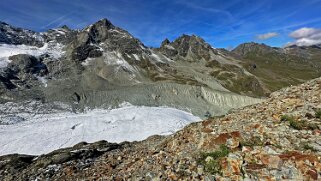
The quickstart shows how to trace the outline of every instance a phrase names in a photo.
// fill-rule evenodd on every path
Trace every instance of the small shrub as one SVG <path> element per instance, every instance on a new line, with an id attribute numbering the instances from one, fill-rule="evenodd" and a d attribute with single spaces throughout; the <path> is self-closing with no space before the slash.
<path id="1" fill-rule="evenodd" d="M 315 117 L 321 119 L 321 109 L 319 109 L 315 111 Z"/>
<path id="2" fill-rule="evenodd" d="M 313 148 L 313 147 L 306 143 L 306 144 L 303 145 L 303 148 L 306 150 L 311 150 L 312 152 L 316 152 L 317 150 Z"/>
<path id="3" fill-rule="evenodd" d="M 309 130 L 313 130 L 318 129 L 318 125 L 314 123 L 309 123 L 305 121 L 300 121 L 292 119 L 292 120 L 289 121 L 289 123 L 290 127 L 291 127 L 298 130 L 302 130 L 304 129 Z"/>
<path id="4" fill-rule="evenodd" d="M 294 119 L 294 117 L 292 116 L 286 115 L 282 115 L 280 119 L 280 121 L 284 122 L 287 121 L 293 121 Z"/>
<path id="5" fill-rule="evenodd" d="M 200 164 L 204 166 L 205 171 L 213 175 L 220 173 L 221 170 L 220 159 L 228 155 L 230 151 L 226 145 L 220 145 L 220 146 L 219 150 L 213 152 L 201 153 L 198 161 L 199 163 Z M 207 158 L 212 158 L 208 160 L 207 159 Z"/>
<path id="6" fill-rule="evenodd" d="M 302 130 L 304 127 L 304 123 L 302 122 L 300 122 L 296 120 L 293 119 L 289 121 L 290 125 L 290 127 L 291 127 L 298 130 Z"/>
<path id="7" fill-rule="evenodd" d="M 264 144 L 264 142 L 257 136 L 251 138 L 250 139 L 244 140 L 240 142 L 240 146 L 247 146 L 251 147 L 256 146 L 263 146 Z"/>
<path id="8" fill-rule="evenodd" d="M 289 126 L 293 128 L 293 129 L 300 130 L 306 129 L 311 130 L 318 129 L 318 125 L 317 124 L 309 123 L 305 121 L 301 121 L 297 120 L 292 116 L 287 115 L 283 115 L 282 117 L 281 115 L 280 121 L 287 122 L 289 122 Z"/>

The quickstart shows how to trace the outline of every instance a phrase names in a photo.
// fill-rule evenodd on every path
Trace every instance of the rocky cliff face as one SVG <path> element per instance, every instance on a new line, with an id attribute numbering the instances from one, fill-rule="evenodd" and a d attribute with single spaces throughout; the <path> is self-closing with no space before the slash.
<path id="1" fill-rule="evenodd" d="M 93 144 L 81 143 L 71 148 L 58 150 L 46 155 L 37 156 L 11 155 L 0 157 L 0 175 L 3 180 L 18 180 L 33 179 L 44 180 L 48 179 L 53 180 L 100 179 L 111 180 L 123 179 L 140 180 L 214 180 L 260 180 L 264 179 L 271 180 L 320 180 L 321 168 L 321 129 L 320 125 L 321 119 L 321 77 L 304 84 L 283 89 L 274 93 L 264 102 L 236 110 L 223 117 L 217 118 L 211 118 L 202 122 L 191 124 L 175 134 L 167 137 L 153 136 L 144 141 L 131 143 L 113 144 L 101 141 Z"/>

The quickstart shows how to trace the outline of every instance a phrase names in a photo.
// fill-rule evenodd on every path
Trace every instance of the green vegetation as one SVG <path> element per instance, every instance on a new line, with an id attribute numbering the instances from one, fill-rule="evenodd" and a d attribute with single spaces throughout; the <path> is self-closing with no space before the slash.
<path id="1" fill-rule="evenodd" d="M 292 120 L 291 122 L 290 120 L 290 126 L 295 129 L 300 130 L 306 129 L 309 130 L 313 130 L 318 129 L 318 125 L 315 123 L 309 123 L 305 121 Z"/>
<path id="2" fill-rule="evenodd" d="M 205 172 L 207 172 L 213 175 L 221 172 L 221 168 L 220 161 L 223 157 L 226 157 L 229 153 L 230 152 L 227 146 L 225 145 L 220 145 L 220 146 L 219 150 L 213 152 L 201 153 L 199 158 L 198 163 L 204 166 Z"/>
<path id="3" fill-rule="evenodd" d="M 321 119 L 321 109 L 317 109 L 315 112 L 315 117 Z"/>
<path id="4" fill-rule="evenodd" d="M 241 69 L 240 69 L 233 72 L 221 72 L 224 70 L 219 70 L 213 71 L 209 74 L 212 76 L 221 81 L 225 87 L 233 92 L 239 93 L 243 93 L 247 95 L 256 97 L 257 96 L 263 96 L 265 95 L 264 91 L 259 82 L 254 76 L 250 76 L 242 73 Z"/>
<path id="5" fill-rule="evenodd" d="M 317 55 L 320 56 L 320 52 L 313 52 L 315 56 L 308 59 L 310 59 L 309 63 L 305 63 L 303 58 L 295 55 L 285 54 L 274 52 L 268 52 L 262 53 L 253 51 L 245 56 L 243 56 L 243 66 L 251 73 L 260 79 L 268 89 L 272 92 L 291 85 L 296 85 L 310 79 L 316 78 L 321 76 L 321 73 L 317 67 L 321 65 L 320 58 L 317 58 Z M 254 63 L 257 67 L 254 69 L 249 65 L 253 65 Z M 309 52 L 312 50 L 304 50 Z"/>
<path id="6" fill-rule="evenodd" d="M 251 138 L 250 139 L 244 140 L 240 142 L 240 146 L 247 146 L 251 147 L 256 146 L 262 146 L 264 145 L 264 141 L 263 141 L 257 136 Z"/>
<path id="7" fill-rule="evenodd" d="M 280 121 L 281 121 L 285 122 L 283 121 L 289 122 L 289 126 L 293 128 L 294 129 L 299 130 L 308 129 L 306 130 L 311 130 L 318 129 L 318 125 L 314 123 L 309 123 L 306 121 L 301 121 L 294 119 L 294 117 L 292 116 L 284 115 L 282 116 L 281 117 Z"/>
<path id="8" fill-rule="evenodd" d="M 286 115 L 282 115 L 280 119 L 281 122 L 289 121 L 290 122 L 294 120 L 293 116 Z"/>
<path id="9" fill-rule="evenodd" d="M 310 151 L 315 152 L 318 150 L 315 149 L 307 143 L 303 145 L 303 148 L 306 150 L 312 150 Z"/>
<path id="10" fill-rule="evenodd" d="M 298 120 L 295 120 L 293 119 L 289 121 L 290 125 L 290 127 L 291 127 L 298 130 L 302 130 L 304 127 L 304 123 L 303 122 L 299 122 Z"/>

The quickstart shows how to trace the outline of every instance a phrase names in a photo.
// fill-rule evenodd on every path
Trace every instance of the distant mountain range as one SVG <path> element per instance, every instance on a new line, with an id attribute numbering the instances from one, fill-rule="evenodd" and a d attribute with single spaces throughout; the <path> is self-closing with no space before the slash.
<path id="1" fill-rule="evenodd" d="M 208 112 L 214 115 L 224 114 L 229 109 L 239 107 L 257 102 L 263 97 L 274 91 L 286 86 L 293 85 L 321 76 L 321 46 L 300 47 L 294 46 L 283 48 L 277 48 L 255 43 L 243 43 L 231 51 L 213 48 L 201 38 L 195 35 L 183 35 L 171 42 L 166 38 L 158 48 L 148 48 L 139 40 L 126 31 L 114 25 L 105 18 L 81 30 L 73 30 L 65 26 L 40 33 L 12 26 L 1 21 L 0 26 L 0 86 L 0 102 L 4 103 L 9 101 L 18 102 L 32 99 L 47 102 L 60 101 L 70 104 L 76 109 L 83 109 L 87 107 L 104 107 L 115 106 L 125 101 L 138 105 L 164 105 L 191 109 L 195 114 L 202 115 Z"/>

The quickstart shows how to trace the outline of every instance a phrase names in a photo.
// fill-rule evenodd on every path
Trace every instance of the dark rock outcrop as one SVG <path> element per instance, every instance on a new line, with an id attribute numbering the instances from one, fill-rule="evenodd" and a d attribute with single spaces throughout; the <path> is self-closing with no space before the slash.
<path id="1" fill-rule="evenodd" d="M 3 22 L 0 22 L 0 43 L 10 44 L 19 45 L 23 45 L 21 44 L 35 46 L 39 47 L 43 46 L 43 44 L 42 37 L 37 33 L 33 31 L 15 27 Z"/>
<path id="2" fill-rule="evenodd" d="M 48 71 L 46 65 L 44 64 L 35 57 L 27 54 L 17 54 L 19 55 L 14 55 L 8 58 L 12 61 L 11 62 L 7 67 L 12 70 L 15 74 L 35 74 L 41 76 L 42 76 L 48 73 Z"/>
<path id="3" fill-rule="evenodd" d="M 0 178 L 7 180 L 25 180 L 36 179 L 39 177 L 43 177 L 50 178 L 54 176 L 56 171 L 58 171 L 61 167 L 58 165 L 70 162 L 77 162 L 76 169 L 84 169 L 89 167 L 95 163 L 95 162 L 102 154 L 121 149 L 122 147 L 126 146 L 126 143 L 120 144 L 109 143 L 105 141 L 101 141 L 96 143 L 88 144 L 84 142 L 78 144 L 71 148 L 61 149 L 50 153 L 45 155 L 37 156 L 22 155 L 14 154 L 0 157 Z"/>
<path id="4" fill-rule="evenodd" d="M 129 53 L 129 55 L 134 54 L 141 55 L 144 51 L 144 46 L 139 40 L 135 38 L 126 31 L 113 25 L 110 21 L 106 19 L 102 19 L 95 23 L 96 24 L 91 25 L 86 28 L 78 35 L 76 40 L 72 42 L 72 43 L 68 49 L 72 49 L 71 58 L 75 60 L 82 61 L 89 57 L 93 58 L 94 57 L 98 57 L 102 56 L 102 50 L 98 47 L 101 43 L 103 47 L 105 47 L 109 51 L 119 52 L 124 55 Z"/>
<path id="5" fill-rule="evenodd" d="M 48 74 L 48 71 L 47 66 L 35 57 L 30 55 L 24 54 L 18 54 L 20 55 L 15 55 L 10 57 L 11 62 L 6 68 L 0 69 L 0 85 L 3 89 L 2 88 L 1 94 L 7 93 L 6 92 L 6 90 L 12 90 L 18 88 L 25 88 L 29 89 L 34 86 L 39 85 L 39 83 L 36 78 L 35 76 L 44 76 Z"/>

